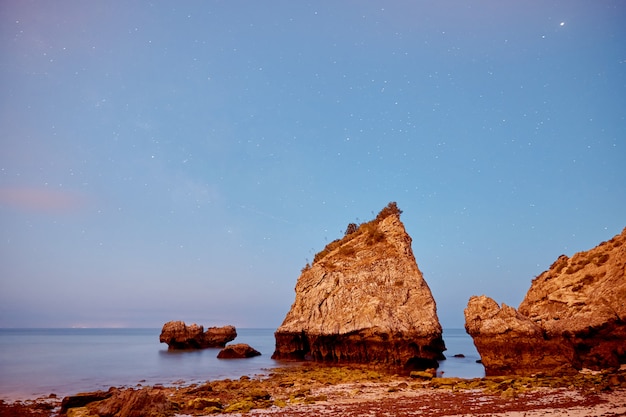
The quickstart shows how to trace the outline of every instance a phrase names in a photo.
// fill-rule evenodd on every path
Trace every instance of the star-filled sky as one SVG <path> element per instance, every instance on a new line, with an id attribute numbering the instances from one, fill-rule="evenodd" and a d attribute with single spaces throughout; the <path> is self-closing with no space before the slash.
<path id="1" fill-rule="evenodd" d="M 294 288 L 302 267 L 329 242 L 342 236 L 347 224 L 368 221 L 390 201 L 397 201 L 419 266 L 435 298 L 443 327 L 463 327 L 463 311 L 470 296 L 483 294 L 517 307 L 533 280 L 561 255 L 589 249 L 621 232 L 626 223 L 626 4 L 622 1 L 439 2 L 393 1 L 152 1 L 119 2 L 66 0 L 58 2 L 24 0 L 0 2 L 0 327 L 159 327 L 168 320 L 183 320 L 208 326 L 230 324 L 240 327 L 278 327 L 295 299 Z"/>

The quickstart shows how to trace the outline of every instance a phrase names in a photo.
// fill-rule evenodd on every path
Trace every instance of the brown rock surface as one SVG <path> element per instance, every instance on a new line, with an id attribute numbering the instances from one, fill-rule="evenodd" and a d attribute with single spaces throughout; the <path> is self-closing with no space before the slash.
<path id="1" fill-rule="evenodd" d="M 261 355 L 261 353 L 253 348 L 247 344 L 241 343 L 229 345 L 224 348 L 218 353 L 217 357 L 221 359 L 229 359 L 244 358 L 248 358 Z"/>
<path id="2" fill-rule="evenodd" d="M 612 373 L 581 373 L 574 376 L 558 377 L 494 377 L 471 379 L 449 378 L 422 378 L 394 373 L 388 368 L 357 365 L 327 366 L 316 364 L 272 369 L 271 374 L 254 377 L 242 377 L 238 380 L 228 379 L 177 387 L 111 388 L 112 397 L 68 410 L 67 416 L 103 417 L 170 416 L 280 416 L 298 417 L 319 416 L 474 416 L 626 416 L 626 369 Z M 0 417 L 46 417 L 57 416 L 48 405 L 37 401 L 33 403 L 5 404 L 0 400 Z M 42 405 L 46 406 L 47 414 L 37 413 Z"/>
<path id="3" fill-rule="evenodd" d="M 533 280 L 531 287 L 517 310 L 503 304 L 500 308 L 496 302 L 485 296 L 471 298 L 465 311 L 466 330 L 473 338 L 488 375 L 507 374 L 529 374 L 541 372 L 548 374 L 559 374 L 574 373 L 583 368 L 595 369 L 616 368 L 626 361 L 626 228 L 622 233 L 590 250 L 575 254 L 571 259 L 562 254 L 551 267 Z"/>
<path id="4" fill-rule="evenodd" d="M 513 308 L 503 303 L 501 308 L 494 300 L 483 295 L 479 297 L 472 296 L 465 311 L 466 330 L 470 334 L 479 353 L 487 375 L 509 375 L 513 374 L 528 375 L 544 372 L 552 374 L 564 373 L 570 373 L 574 371 L 570 366 L 572 355 L 571 350 L 558 339 L 545 339 L 543 329 Z"/>
<path id="5" fill-rule="evenodd" d="M 108 398 L 113 395 L 113 391 L 99 391 L 83 393 L 79 393 L 74 395 L 63 398 L 61 405 L 60 414 L 62 415 L 66 413 L 68 409 L 79 407 L 83 407 L 90 403 L 103 400 Z"/>
<path id="6" fill-rule="evenodd" d="M 105 400 L 89 404 L 87 407 L 92 414 L 102 417 L 128 417 L 151 416 L 165 416 L 172 415 L 172 410 L 173 406 L 165 392 L 147 387 L 139 389 L 114 390 L 113 396 Z"/>
<path id="7" fill-rule="evenodd" d="M 400 210 L 391 202 L 374 220 L 359 226 L 350 225 L 344 238 L 331 243 L 315 257 L 313 264 L 304 268 L 296 284 L 296 299 L 281 325 L 275 333 L 276 345 L 273 359 L 310 359 L 318 361 L 368 363 L 384 363 L 415 368 L 438 367 L 437 359 L 443 359 L 444 345 L 434 299 L 416 263 L 411 247 L 411 239 L 400 220 Z"/>
<path id="8" fill-rule="evenodd" d="M 314 416 L 429 416 L 436 417 L 456 415 L 505 416 L 626 416 L 626 366 L 615 372 L 587 372 L 565 377 L 492 377 L 472 379 L 421 377 L 422 372 L 413 372 L 409 375 L 399 375 L 386 366 L 380 367 L 357 365 L 327 366 L 321 364 L 275 368 L 267 375 L 243 376 L 238 380 L 227 379 L 174 387 L 110 388 L 110 397 L 97 401 L 98 393 L 87 393 L 82 396 L 95 400 L 84 405 L 65 409 L 65 417 L 117 417 L 156 416 L 160 417 L 226 415 L 303 417 Z M 53 395 L 30 400 L 6 403 L 0 399 L 0 417 L 57 417 L 60 400 Z"/>
<path id="9" fill-rule="evenodd" d="M 230 341 L 234 340 L 237 335 L 236 330 L 234 326 L 215 327 L 210 327 L 205 332 L 203 327 L 196 324 L 188 325 L 181 321 L 170 321 L 163 326 L 160 338 L 160 343 L 167 343 L 170 349 L 199 349 L 211 347 L 224 347 Z"/>
<path id="10" fill-rule="evenodd" d="M 60 416 L 83 415 L 88 416 L 111 417 L 165 416 L 169 416 L 174 414 L 173 406 L 163 390 L 146 387 L 139 389 L 125 389 L 111 388 L 106 393 L 101 391 L 79 394 L 65 398 L 60 412 Z"/>

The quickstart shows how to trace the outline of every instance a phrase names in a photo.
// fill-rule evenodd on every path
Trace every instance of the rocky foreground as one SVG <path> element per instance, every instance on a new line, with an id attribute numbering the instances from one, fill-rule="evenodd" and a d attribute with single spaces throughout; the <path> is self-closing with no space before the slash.
<path id="1" fill-rule="evenodd" d="M 626 416 L 626 367 L 611 373 L 589 371 L 566 377 L 491 377 L 467 380 L 456 378 L 438 378 L 423 372 L 415 372 L 410 375 L 392 374 L 384 370 L 361 366 L 338 366 L 308 365 L 275 369 L 268 376 L 216 381 L 184 387 L 154 387 L 117 388 L 67 397 L 62 400 L 54 397 L 10 404 L 0 402 L 0 417 L 49 416 L 65 415 L 69 417 L 210 416 L 236 415 L 263 416 L 310 416 L 331 415 L 354 416 L 426 416 L 481 415 L 537 416 L 542 415 Z"/>

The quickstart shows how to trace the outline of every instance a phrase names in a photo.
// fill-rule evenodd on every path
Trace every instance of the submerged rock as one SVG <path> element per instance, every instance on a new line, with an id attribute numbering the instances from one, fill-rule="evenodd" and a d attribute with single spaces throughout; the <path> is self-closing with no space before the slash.
<path id="1" fill-rule="evenodd" d="M 375 219 L 358 227 L 353 224 L 349 225 L 344 237 L 331 243 L 321 252 L 316 255 L 313 264 L 304 268 L 295 288 L 296 299 L 281 325 L 275 333 L 276 347 L 272 359 L 312 360 L 333 362 L 380 363 L 413 368 L 436 368 L 445 348 L 434 299 L 417 265 L 411 247 L 411 239 L 400 220 L 400 210 L 391 202 Z"/>
<path id="2" fill-rule="evenodd" d="M 626 228 L 622 233 L 588 251 L 575 254 L 571 259 L 562 254 L 549 269 L 534 279 L 528 292 L 517 310 L 504 304 L 500 307 L 495 301 L 485 296 L 471 298 L 465 311 L 465 326 L 480 353 L 487 375 L 517 374 L 528 375 L 539 373 L 550 375 L 573 374 L 584 368 L 594 369 L 617 368 L 626 361 Z"/>
<path id="3" fill-rule="evenodd" d="M 247 344 L 240 343 L 236 344 L 229 345 L 224 348 L 218 353 L 217 358 L 225 359 L 248 358 L 258 356 L 262 354 Z"/>
<path id="4" fill-rule="evenodd" d="M 213 347 L 223 347 L 229 342 L 235 339 L 237 335 L 235 326 L 211 327 L 204 331 L 204 327 L 196 324 L 188 325 L 181 321 L 169 321 L 163 327 L 160 336 L 160 342 L 168 344 L 169 349 L 199 349 Z"/>

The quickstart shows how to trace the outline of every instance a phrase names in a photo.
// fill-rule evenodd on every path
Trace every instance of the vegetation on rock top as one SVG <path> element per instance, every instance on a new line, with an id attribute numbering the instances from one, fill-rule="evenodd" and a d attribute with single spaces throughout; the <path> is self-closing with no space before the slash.
<path id="1" fill-rule="evenodd" d="M 350 256 L 355 249 L 345 245 L 357 237 L 363 235 L 367 235 L 367 244 L 372 245 L 385 239 L 384 233 L 378 229 L 379 223 L 389 216 L 395 215 L 399 217 L 402 212 L 398 207 L 396 202 L 390 202 L 387 206 L 383 208 L 373 220 L 358 225 L 354 223 L 348 224 L 343 238 L 335 240 L 326 245 L 324 249 L 316 254 L 313 261 L 313 265 L 321 260 L 334 250 L 343 246 L 341 255 Z M 312 266 L 308 264 L 303 269 L 304 272 Z"/>

